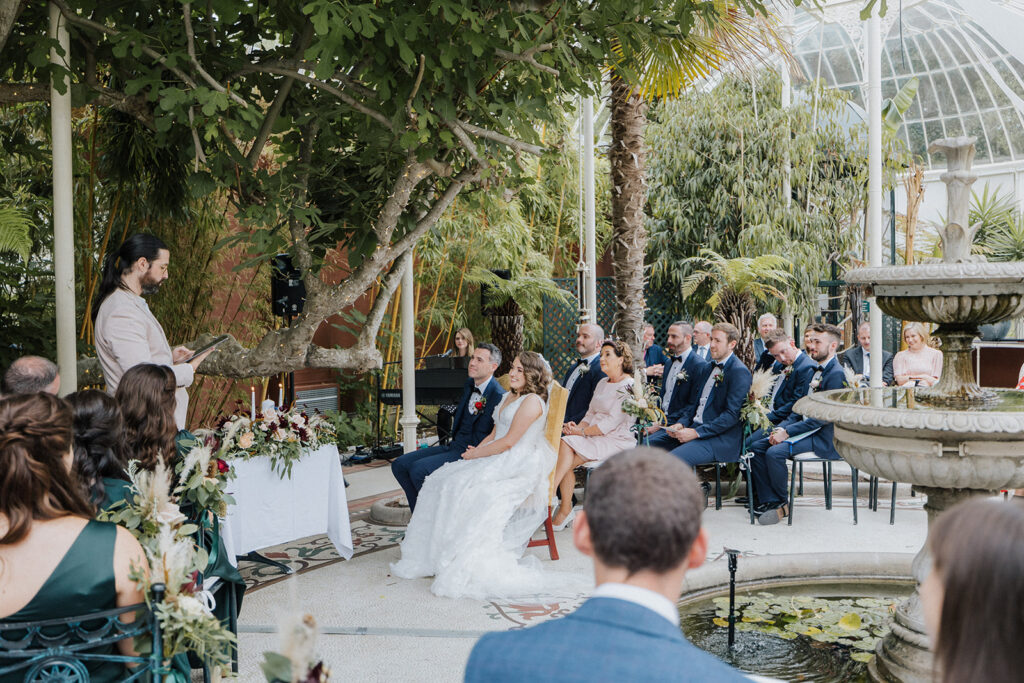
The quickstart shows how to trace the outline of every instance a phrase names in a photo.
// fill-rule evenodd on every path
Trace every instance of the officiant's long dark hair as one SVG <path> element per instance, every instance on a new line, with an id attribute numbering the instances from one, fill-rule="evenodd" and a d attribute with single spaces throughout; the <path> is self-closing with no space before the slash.
<path id="1" fill-rule="evenodd" d="M 95 321 L 99 309 L 103 301 L 115 290 L 120 287 L 122 276 L 130 272 L 133 265 L 139 258 L 144 258 L 150 261 L 156 260 L 160 250 L 168 250 L 166 244 L 156 236 L 150 234 L 140 233 L 128 237 L 120 247 L 106 256 L 104 260 L 102 279 L 95 299 L 91 308 L 91 317 Z"/>
<path id="2" fill-rule="evenodd" d="M 540 354 L 528 351 L 523 351 L 517 356 L 523 367 L 524 372 L 525 384 L 519 395 L 534 393 L 540 396 L 545 402 L 548 398 L 548 392 L 547 388 L 551 380 L 551 375 L 546 363 Z"/>

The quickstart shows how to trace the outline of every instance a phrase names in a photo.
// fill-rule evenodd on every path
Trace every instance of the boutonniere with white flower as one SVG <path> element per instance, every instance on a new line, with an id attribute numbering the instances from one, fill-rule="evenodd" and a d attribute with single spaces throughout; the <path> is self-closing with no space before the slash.
<path id="1" fill-rule="evenodd" d="M 580 365 L 579 374 L 584 375 L 590 371 L 590 362 L 585 362 Z"/>
<path id="2" fill-rule="evenodd" d="M 821 383 L 821 379 L 819 375 L 818 377 L 813 378 L 809 385 L 810 391 L 815 391 Z"/>
<path id="3" fill-rule="evenodd" d="M 686 381 L 688 378 L 688 373 L 684 370 L 680 370 L 675 376 L 677 381 Z"/>

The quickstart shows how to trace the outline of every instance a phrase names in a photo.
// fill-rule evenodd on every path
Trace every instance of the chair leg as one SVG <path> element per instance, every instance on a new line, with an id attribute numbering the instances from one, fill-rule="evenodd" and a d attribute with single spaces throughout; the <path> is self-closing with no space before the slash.
<path id="1" fill-rule="evenodd" d="M 853 517 L 854 526 L 858 524 L 858 496 L 859 474 L 857 468 L 851 467 L 852 475 L 852 495 Z"/>
<path id="2" fill-rule="evenodd" d="M 796 495 L 803 496 L 804 494 L 804 489 L 803 468 L 803 464 L 801 461 L 799 464 L 799 489 Z"/>
<path id="3" fill-rule="evenodd" d="M 797 472 L 798 467 L 798 463 L 794 462 L 791 474 L 790 490 L 789 491 L 789 512 L 787 525 L 791 526 L 794 513 L 794 496 Z"/>
<path id="4" fill-rule="evenodd" d="M 832 510 L 833 494 L 832 465 L 831 460 L 824 464 L 827 470 L 826 477 L 826 510 Z"/>
<path id="5" fill-rule="evenodd" d="M 749 457 L 747 463 L 747 488 L 748 508 L 751 525 L 755 524 L 754 501 L 750 463 Z"/>
<path id="6" fill-rule="evenodd" d="M 826 510 L 831 510 L 831 505 L 829 491 L 829 487 L 828 464 L 822 460 L 823 478 L 823 487 L 825 499 Z"/>
<path id="7" fill-rule="evenodd" d="M 584 497 L 584 502 L 586 499 L 587 493 L 589 485 L 589 481 L 591 473 L 593 468 L 587 467 L 589 468 L 585 468 L 585 472 L 584 491 L 583 493 Z"/>
<path id="8" fill-rule="evenodd" d="M 715 509 L 720 511 L 722 504 L 721 479 L 721 463 L 715 462 Z"/>
<path id="9" fill-rule="evenodd" d="M 894 525 L 895 521 L 895 509 L 897 489 L 897 483 L 893 481 L 892 486 L 891 502 L 890 511 L 890 525 Z"/>

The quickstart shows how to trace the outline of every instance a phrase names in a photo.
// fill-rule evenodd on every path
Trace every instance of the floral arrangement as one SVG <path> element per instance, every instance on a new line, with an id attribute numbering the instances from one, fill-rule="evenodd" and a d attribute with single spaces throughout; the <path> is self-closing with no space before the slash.
<path id="1" fill-rule="evenodd" d="M 648 425 L 660 423 L 665 419 L 665 414 L 660 405 L 660 398 L 654 386 L 644 381 L 641 371 L 637 370 L 633 378 L 632 386 L 623 390 L 622 410 L 626 414 L 636 418 L 639 422 Z"/>
<path id="2" fill-rule="evenodd" d="M 318 414 L 310 415 L 298 409 L 286 411 L 271 410 L 255 413 L 255 420 L 243 415 L 222 416 L 215 430 L 197 430 L 197 435 L 203 436 L 204 444 L 220 459 L 227 461 L 235 458 L 248 459 L 259 457 L 269 457 L 273 471 L 284 477 L 291 477 L 292 464 L 302 456 L 305 449 L 314 450 L 320 447 L 321 443 L 334 434 L 334 429 L 330 421 Z"/>
<path id="3" fill-rule="evenodd" d="M 864 375 L 855 373 L 851 367 L 846 365 L 842 365 L 845 377 L 845 386 L 850 388 L 866 386 Z"/>
<path id="4" fill-rule="evenodd" d="M 161 459 L 152 472 L 138 468 L 138 461 L 130 461 L 127 472 L 134 495 L 127 497 L 124 505 L 101 515 L 103 519 L 124 526 L 137 538 L 145 553 L 148 568 L 132 565 L 130 576 L 150 600 L 152 584 L 163 583 L 166 590 L 163 601 L 155 609 L 163 632 L 163 654 L 168 660 L 176 655 L 192 652 L 213 665 L 216 679 L 229 670 L 235 637 L 211 612 L 206 595 L 197 584 L 197 573 L 206 569 L 208 554 L 194 543 L 193 535 L 198 529 L 187 521 L 171 491 L 171 474 Z M 152 652 L 152 642 L 136 642 L 135 647 L 141 653 Z"/>
<path id="5" fill-rule="evenodd" d="M 714 380 L 714 386 L 717 387 L 723 383 L 724 379 L 724 370 L 720 368 L 717 368 L 719 373 L 715 375 Z"/>
<path id="6" fill-rule="evenodd" d="M 768 417 L 770 410 L 769 402 L 776 377 L 770 370 L 758 370 L 753 375 L 750 389 L 746 400 L 740 412 L 741 419 L 747 422 L 753 430 L 770 428 L 771 423 Z M 783 381 L 781 377 L 777 381 Z"/>
<path id="7" fill-rule="evenodd" d="M 322 661 L 315 660 L 314 651 L 317 631 L 316 622 L 312 615 L 307 614 L 299 618 L 295 615 L 290 616 L 279 626 L 282 637 L 281 652 L 264 652 L 264 660 L 260 665 L 268 683 L 326 683 L 329 679 L 330 673 Z"/>
<path id="8" fill-rule="evenodd" d="M 681 370 L 675 374 L 676 380 L 680 382 L 685 382 L 688 378 L 688 374 L 685 370 Z"/>
<path id="9" fill-rule="evenodd" d="M 226 491 L 228 482 L 236 477 L 226 459 L 213 453 L 211 437 L 210 443 L 201 443 L 197 440 L 185 444 L 188 450 L 175 467 L 178 484 L 174 492 L 183 501 L 187 501 L 200 510 L 210 510 L 220 518 L 226 515 L 228 505 L 235 501 Z"/>

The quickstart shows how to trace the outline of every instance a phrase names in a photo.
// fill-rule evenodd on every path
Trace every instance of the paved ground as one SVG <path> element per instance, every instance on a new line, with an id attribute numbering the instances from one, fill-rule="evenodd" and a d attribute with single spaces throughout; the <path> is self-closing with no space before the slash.
<path id="1" fill-rule="evenodd" d="M 390 576 L 388 565 L 398 559 L 402 529 L 377 527 L 364 519 L 370 502 L 398 488 L 387 467 L 366 467 L 347 471 L 357 555 L 349 561 L 341 561 L 321 539 L 305 539 L 270 551 L 302 571 L 282 581 L 273 569 L 244 571 L 255 588 L 246 596 L 240 620 L 241 679 L 245 681 L 261 681 L 258 665 L 264 651 L 276 648 L 275 625 L 283 612 L 298 610 L 315 616 L 322 629 L 317 650 L 333 671 L 333 681 L 428 681 L 432 683 L 460 680 L 466 660 L 476 638 L 485 631 L 515 629 L 572 611 L 586 594 L 541 596 L 513 602 L 460 600 L 433 597 L 429 590 L 430 580 L 401 580 Z M 825 510 L 820 481 L 808 481 L 805 496 L 798 501 L 794 525 L 750 526 L 745 510 L 728 502 L 721 510 L 708 509 L 703 521 L 710 534 L 709 563 L 724 563 L 722 547 L 737 548 L 747 555 L 841 552 L 860 553 L 915 553 L 923 542 L 927 525 L 919 497 L 911 497 L 909 487 L 899 487 L 895 527 L 888 524 L 888 484 L 882 487 L 883 500 L 878 512 L 866 511 L 867 485 L 860 486 L 860 524 L 852 524 L 849 470 L 839 464 L 832 511 Z M 583 579 L 590 577 L 589 561 L 572 547 L 570 530 L 556 534 L 561 560 L 550 563 L 544 549 L 530 549 L 554 569 L 576 573 Z"/>

